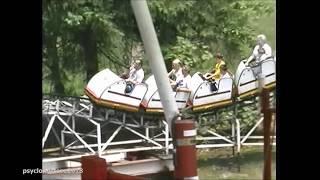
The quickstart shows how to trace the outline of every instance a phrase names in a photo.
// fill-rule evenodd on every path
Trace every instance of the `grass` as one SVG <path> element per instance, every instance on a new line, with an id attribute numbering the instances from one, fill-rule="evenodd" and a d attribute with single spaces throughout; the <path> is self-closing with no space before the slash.
<path id="1" fill-rule="evenodd" d="M 224 148 L 207 151 L 202 150 L 198 150 L 198 175 L 201 180 L 205 180 L 208 179 L 212 180 L 219 179 L 238 180 L 242 179 L 251 180 L 257 180 L 262 179 L 263 171 L 263 147 L 243 147 L 241 150 L 240 156 L 232 156 L 232 152 L 231 148 Z M 274 147 L 272 154 L 272 179 L 276 179 L 275 174 L 276 158 L 275 149 Z"/>
<path id="2" fill-rule="evenodd" d="M 261 180 L 263 175 L 263 166 L 264 161 L 263 156 L 263 147 L 242 147 L 240 155 L 232 156 L 232 148 L 225 148 L 205 150 L 203 149 L 197 151 L 198 164 L 198 175 L 200 180 Z M 157 174 L 155 175 L 145 177 L 149 180 L 173 180 L 174 176 L 172 172 L 170 173 Z M 275 148 L 273 148 L 272 155 L 272 179 L 275 180 L 276 178 L 276 157 Z"/>

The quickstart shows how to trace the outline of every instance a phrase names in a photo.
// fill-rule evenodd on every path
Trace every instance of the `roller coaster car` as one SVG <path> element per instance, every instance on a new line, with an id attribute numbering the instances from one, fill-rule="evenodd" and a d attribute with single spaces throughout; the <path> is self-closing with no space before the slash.
<path id="1" fill-rule="evenodd" d="M 148 90 L 141 104 L 145 109 L 146 112 L 149 113 L 163 113 L 163 107 L 161 103 L 159 94 L 157 86 L 153 75 L 146 80 L 146 84 L 148 85 Z M 179 109 L 185 108 L 189 102 L 188 102 L 190 94 L 190 92 L 186 92 L 182 91 L 176 92 L 172 91 L 173 94 L 175 98 L 177 105 Z"/>
<path id="2" fill-rule="evenodd" d="M 235 84 L 237 88 L 237 92 L 238 92 L 237 96 L 241 99 L 257 94 L 259 85 L 258 79 L 258 75 L 261 71 L 261 75 L 265 78 L 264 79 L 263 85 L 271 90 L 275 88 L 276 84 L 276 62 L 275 57 L 270 57 L 264 60 L 263 60 L 257 64 L 246 66 L 245 63 L 246 60 L 241 61 L 237 69 L 235 76 Z"/>
<path id="3" fill-rule="evenodd" d="M 114 73 L 108 69 L 104 69 L 106 70 L 101 71 L 92 77 L 85 88 L 85 92 L 92 102 L 98 105 L 118 110 L 121 110 L 133 112 L 138 112 L 142 101 L 148 89 L 147 85 L 143 83 L 136 84 L 133 89 L 130 93 L 125 93 L 126 85 L 127 85 L 126 81 L 118 76 Z"/>
<path id="4" fill-rule="evenodd" d="M 207 111 L 215 108 L 222 107 L 227 105 L 232 104 L 232 98 L 233 82 L 232 78 L 223 78 L 217 81 L 216 82 L 217 90 L 213 91 L 212 90 L 211 86 L 211 82 L 207 81 L 202 78 L 201 77 L 199 73 L 195 73 L 192 77 L 191 82 L 191 87 L 192 91 L 190 97 L 193 106 L 192 108 L 193 112 L 198 112 Z"/>
<path id="5" fill-rule="evenodd" d="M 216 82 L 216 89 L 212 88 L 211 82 L 203 79 L 199 73 L 195 73 L 192 77 L 191 82 L 191 92 L 180 91 L 176 92 L 172 91 L 179 109 L 185 108 L 189 105 L 193 112 L 201 112 L 223 107 L 233 103 L 233 96 L 243 99 L 251 95 L 255 95 L 258 91 L 258 73 L 261 72 L 261 74 L 264 78 L 264 86 L 271 89 L 275 88 L 276 82 L 276 62 L 275 57 L 270 57 L 253 66 L 245 66 L 245 61 L 241 61 L 237 69 L 235 76 L 235 88 L 233 85 L 233 79 L 229 78 L 223 78 L 217 81 Z M 153 75 L 148 78 L 145 83 L 136 84 L 131 92 L 127 93 L 125 91 L 127 85 L 126 81 L 118 76 L 108 69 L 106 69 L 93 76 L 85 89 L 85 93 L 93 103 L 105 107 L 117 110 L 122 110 L 132 112 L 137 112 L 141 110 L 151 114 L 158 113 L 163 113 L 163 109 L 155 80 Z"/>

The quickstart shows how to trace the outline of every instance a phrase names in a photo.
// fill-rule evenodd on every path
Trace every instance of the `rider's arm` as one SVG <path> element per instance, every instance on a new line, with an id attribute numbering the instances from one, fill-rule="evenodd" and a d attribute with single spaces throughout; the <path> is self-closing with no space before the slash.
<path id="1" fill-rule="evenodd" d="M 249 64 L 254 58 L 255 57 L 259 54 L 258 53 L 259 46 L 258 45 L 256 46 L 255 47 L 252 54 L 248 59 L 245 64 L 247 67 Z"/>

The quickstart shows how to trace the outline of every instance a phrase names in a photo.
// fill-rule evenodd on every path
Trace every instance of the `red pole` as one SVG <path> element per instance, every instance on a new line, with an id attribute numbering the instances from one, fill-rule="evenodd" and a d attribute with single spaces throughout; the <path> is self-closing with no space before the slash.
<path id="1" fill-rule="evenodd" d="M 181 180 L 186 179 L 193 180 L 197 180 L 199 179 L 197 175 L 197 168 L 196 145 L 195 140 L 196 136 L 196 132 L 194 120 L 178 120 L 174 122 L 174 136 L 175 146 L 176 150 L 174 158 L 175 170 L 174 174 L 175 180 Z"/>
<path id="2" fill-rule="evenodd" d="M 107 180 L 108 178 L 107 167 L 106 160 L 97 156 L 83 156 L 81 159 L 81 161 L 83 172 L 81 175 L 81 179 L 84 180 Z"/>
<path id="3" fill-rule="evenodd" d="M 270 137 L 271 121 L 272 115 L 272 111 L 269 106 L 270 106 L 269 97 L 269 93 L 268 89 L 264 88 L 262 90 L 261 99 L 262 107 L 262 111 L 264 114 L 264 165 L 263 180 L 271 180 L 271 158 L 272 154 L 271 152 Z"/>

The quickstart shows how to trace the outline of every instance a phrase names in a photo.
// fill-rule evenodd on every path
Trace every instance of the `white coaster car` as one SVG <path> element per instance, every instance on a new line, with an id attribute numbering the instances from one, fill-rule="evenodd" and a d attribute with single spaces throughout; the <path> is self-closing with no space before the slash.
<path id="1" fill-rule="evenodd" d="M 85 88 L 85 92 L 91 101 L 98 105 L 109 108 L 126 111 L 135 112 L 139 111 L 140 106 L 141 102 L 147 91 L 147 85 L 143 83 L 137 84 L 135 85 L 133 90 L 129 93 L 125 93 L 126 81 L 118 76 L 114 73 L 108 69 L 105 69 L 92 77 Z"/>
<path id="2" fill-rule="evenodd" d="M 228 105 L 232 103 L 232 96 L 233 82 L 232 78 L 223 78 L 217 81 L 216 82 L 216 86 L 217 90 L 212 91 L 211 86 L 211 82 L 204 80 L 200 77 L 199 73 L 195 73 L 192 77 L 191 83 L 191 87 L 192 91 L 190 97 L 192 104 L 192 109 L 194 112 L 207 111 L 215 108 L 222 107 Z"/>
<path id="3" fill-rule="evenodd" d="M 249 96 L 255 95 L 258 91 L 259 84 L 258 79 L 259 73 L 261 73 L 260 76 L 264 78 L 263 85 L 268 88 L 271 89 L 275 88 L 276 82 L 276 63 L 275 58 L 271 57 L 268 58 L 264 60 L 263 60 L 257 64 L 252 66 L 245 66 L 245 62 L 244 60 L 239 63 L 235 76 L 235 83 L 237 90 L 237 94 L 240 99 L 242 99 Z"/>
<path id="4" fill-rule="evenodd" d="M 149 113 L 164 113 L 163 108 L 158 91 L 158 90 L 155 79 L 154 78 L 154 74 L 147 79 L 145 83 L 148 85 L 148 90 L 141 105 L 144 107 L 146 112 Z M 181 109 L 186 107 L 189 99 L 190 93 L 191 92 L 176 92 L 172 91 L 173 94 L 174 92 L 174 95 L 178 108 Z"/>

